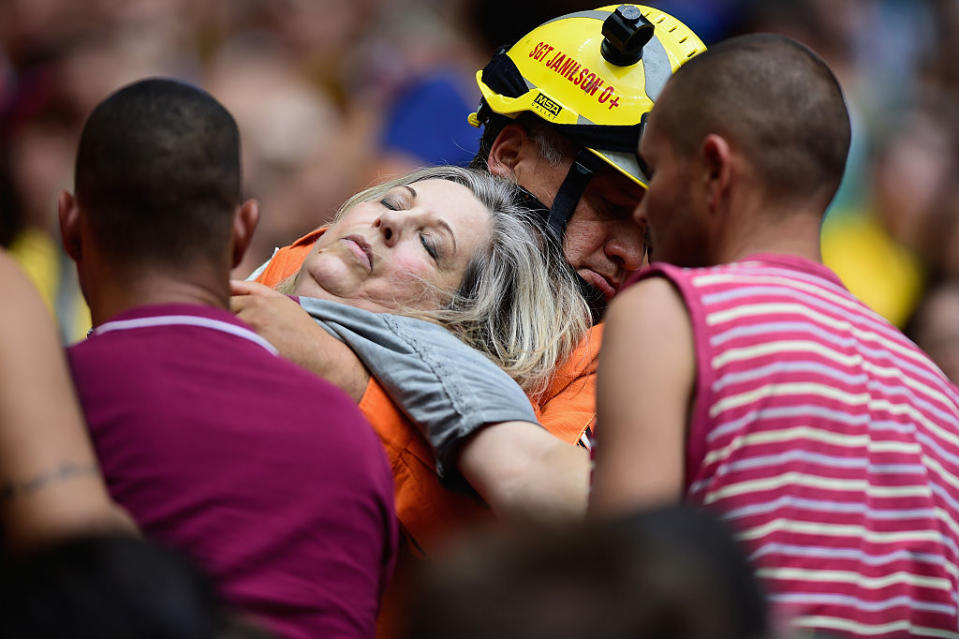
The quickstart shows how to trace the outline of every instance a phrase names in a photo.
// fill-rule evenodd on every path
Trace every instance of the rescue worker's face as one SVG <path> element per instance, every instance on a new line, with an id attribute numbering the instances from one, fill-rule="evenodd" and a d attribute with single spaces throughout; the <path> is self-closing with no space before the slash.
<path id="1" fill-rule="evenodd" d="M 579 201 L 567 226 L 563 243 L 564 257 L 581 277 L 609 299 L 618 291 L 629 274 L 642 265 L 645 253 L 645 228 L 633 221 L 633 213 L 644 192 L 642 188 L 612 168 L 604 167 L 595 173 Z M 507 169 L 491 162 L 490 169 L 494 174 L 504 175 L 511 173 L 514 179 L 547 206 L 551 205 L 573 161 L 572 155 L 555 166 L 543 158 L 533 140 L 527 137 L 517 147 L 517 161 Z"/>
<path id="2" fill-rule="evenodd" d="M 642 266 L 645 254 L 645 226 L 636 224 L 633 219 L 633 213 L 645 192 L 642 188 L 615 170 L 603 168 L 592 177 L 567 225 L 563 243 L 564 255 L 580 276 L 609 299 L 620 289 L 628 275 Z"/>
<path id="3" fill-rule="evenodd" d="M 359 203 L 345 212 L 319 239 L 295 279 L 292 293 L 299 295 L 344 301 L 351 305 L 377 312 L 411 309 L 437 309 L 443 307 L 460 284 L 470 259 L 491 241 L 491 219 L 489 213 L 468 188 L 447 180 L 431 179 L 392 189 L 380 200 Z"/>

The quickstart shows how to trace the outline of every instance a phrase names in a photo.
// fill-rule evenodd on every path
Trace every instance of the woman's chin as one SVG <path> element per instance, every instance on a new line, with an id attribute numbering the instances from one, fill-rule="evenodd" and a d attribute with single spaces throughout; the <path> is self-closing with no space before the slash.
<path id="1" fill-rule="evenodd" d="M 303 297 L 309 297 L 327 299 L 334 297 L 338 298 L 348 296 L 357 284 L 355 278 L 351 277 L 351 273 L 341 268 L 332 268 L 326 264 L 308 264 L 301 270 L 294 283 L 291 294 Z"/>

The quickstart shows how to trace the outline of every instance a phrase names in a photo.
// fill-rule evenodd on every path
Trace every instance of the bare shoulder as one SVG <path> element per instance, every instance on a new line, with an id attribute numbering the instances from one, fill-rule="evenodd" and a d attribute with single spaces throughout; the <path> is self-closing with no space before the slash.
<path id="1" fill-rule="evenodd" d="M 59 348 L 59 343 L 51 314 L 44 305 L 36 288 L 14 259 L 0 250 L 0 303 L 14 312 L 0 314 L 0 324 L 3 328 L 0 337 L 6 348 L 18 351 L 30 348 L 41 348 L 48 352 L 56 352 Z"/>
<path id="2" fill-rule="evenodd" d="M 648 378 L 648 388 L 654 388 L 662 384 L 674 382 L 685 386 L 695 367 L 693 332 L 690 317 L 680 293 L 671 281 L 662 277 L 650 277 L 639 282 L 615 298 L 607 314 L 603 348 L 600 357 L 600 410 L 610 389 L 622 386 L 629 387 L 637 378 Z M 629 392 L 623 398 L 635 398 L 635 393 Z"/>
<path id="3" fill-rule="evenodd" d="M 0 249 L 0 294 L 4 295 L 26 293 L 32 288 L 26 275 L 13 258 Z"/>
<path id="4" fill-rule="evenodd" d="M 600 357 L 600 400 L 611 387 L 631 386 L 638 376 L 649 378 L 650 387 L 656 387 L 672 377 L 673 381 L 685 383 L 694 363 L 693 333 L 690 318 L 681 294 L 669 279 L 661 277 L 650 277 L 639 282 L 615 298 L 607 314 L 603 348 Z M 675 372 L 673 376 L 663 374 L 671 370 Z"/>
<path id="5" fill-rule="evenodd" d="M 654 328 L 671 332 L 682 332 L 689 324 L 689 315 L 682 297 L 674 284 L 664 277 L 649 277 L 638 282 L 614 298 L 606 317 L 607 328 L 604 340 L 614 338 L 624 325 L 634 330 L 642 330 L 648 328 Z"/>

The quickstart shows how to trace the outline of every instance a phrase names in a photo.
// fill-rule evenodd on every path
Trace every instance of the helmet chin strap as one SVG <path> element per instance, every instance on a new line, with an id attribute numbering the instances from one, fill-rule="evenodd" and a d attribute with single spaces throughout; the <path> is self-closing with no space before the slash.
<path id="1" fill-rule="evenodd" d="M 554 239 L 559 240 L 563 238 L 566 227 L 582 195 L 589 183 L 594 173 L 590 157 L 595 157 L 584 148 L 580 148 L 567 174 L 556 195 L 550 208 L 547 224 L 547 229 Z"/>
<path id="2" fill-rule="evenodd" d="M 555 197 L 547 219 L 547 231 L 561 247 L 567 225 L 581 197 L 594 174 L 595 156 L 584 148 L 580 148 L 568 172 Z M 580 291 L 589 306 L 593 323 L 596 324 L 601 318 L 606 309 L 607 303 L 604 294 L 577 274 Z"/>

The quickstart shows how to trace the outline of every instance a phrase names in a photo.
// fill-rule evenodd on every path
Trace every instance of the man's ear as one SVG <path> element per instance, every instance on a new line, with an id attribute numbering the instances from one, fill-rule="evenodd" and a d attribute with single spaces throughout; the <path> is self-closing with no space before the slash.
<path id="1" fill-rule="evenodd" d="M 706 190 L 706 201 L 710 211 L 717 211 L 728 194 L 729 188 L 732 182 L 734 172 L 732 151 L 727 141 L 721 136 L 717 134 L 709 134 L 704 139 L 700 148 L 701 172 L 700 177 Z"/>
<path id="2" fill-rule="evenodd" d="M 63 190 L 58 197 L 58 217 L 62 244 L 65 251 L 76 263 L 82 259 L 82 249 L 80 215 L 80 211 L 75 196 L 68 191 Z"/>
<path id="3" fill-rule="evenodd" d="M 231 268 L 238 267 L 250 244 L 259 219 L 259 205 L 255 199 L 249 199 L 237 208 L 234 215 L 232 234 L 232 261 Z"/>
<path id="4" fill-rule="evenodd" d="M 500 177 L 515 178 L 515 168 L 523 156 L 524 148 L 532 142 L 526 130 L 519 124 L 512 123 L 505 126 L 496 137 L 491 147 L 487 162 L 490 173 Z"/>

